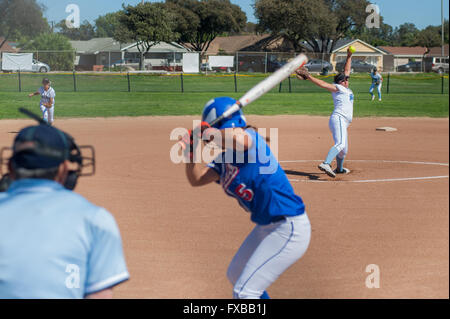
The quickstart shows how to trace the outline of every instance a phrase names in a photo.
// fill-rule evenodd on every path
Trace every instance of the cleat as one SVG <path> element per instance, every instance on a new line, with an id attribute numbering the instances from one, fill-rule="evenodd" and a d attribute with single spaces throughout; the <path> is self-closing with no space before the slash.
<path id="1" fill-rule="evenodd" d="M 372 96 L 371 98 L 372 102 L 375 98 L 375 96 Z"/>
<path id="2" fill-rule="evenodd" d="M 321 171 L 325 172 L 328 176 L 335 178 L 336 176 L 336 175 L 333 171 L 330 165 L 325 163 L 321 163 L 318 167 Z"/>
<path id="3" fill-rule="evenodd" d="M 351 171 L 347 168 L 343 168 L 343 169 L 344 170 L 340 171 L 337 169 L 336 168 L 333 172 L 336 174 L 349 174 L 350 172 Z"/>

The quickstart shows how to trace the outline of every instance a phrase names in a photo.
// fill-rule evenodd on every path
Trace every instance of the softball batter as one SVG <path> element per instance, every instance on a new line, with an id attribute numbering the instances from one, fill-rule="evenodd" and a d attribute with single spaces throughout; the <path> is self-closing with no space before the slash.
<path id="1" fill-rule="evenodd" d="M 373 101 L 375 98 L 373 91 L 376 86 L 377 90 L 379 101 L 381 101 L 382 94 L 381 91 L 383 79 L 380 73 L 377 73 L 377 68 L 374 68 L 372 73 L 370 73 L 370 74 L 372 81 L 371 88 L 370 86 L 369 92 L 371 95 L 371 100 Z"/>
<path id="2" fill-rule="evenodd" d="M 296 72 L 299 79 L 309 80 L 316 85 L 331 92 L 334 103 L 334 109 L 329 121 L 329 127 L 334 139 L 335 145 L 330 149 L 325 161 L 317 167 L 331 177 L 336 177 L 336 174 L 346 174 L 351 171 L 343 166 L 344 160 L 348 150 L 348 136 L 347 129 L 352 121 L 354 96 L 352 91 L 349 87 L 349 83 L 351 67 L 352 52 L 348 49 L 344 73 L 340 73 L 335 76 L 333 85 L 324 81 L 311 76 L 306 68 L 301 68 Z M 337 164 L 337 168 L 333 171 L 331 167 L 331 162 L 336 158 Z"/>
<path id="3" fill-rule="evenodd" d="M 44 78 L 42 82 L 42 86 L 36 92 L 29 94 L 30 98 L 36 95 L 40 95 L 41 97 L 40 104 L 40 108 L 43 115 L 43 119 L 50 125 L 54 122 L 54 117 L 55 95 L 55 90 L 51 87 L 51 83 L 49 79 Z"/>
<path id="4" fill-rule="evenodd" d="M 235 198 L 243 209 L 250 213 L 250 218 L 256 225 L 241 246 L 229 265 L 227 276 L 233 286 L 233 297 L 237 299 L 269 299 L 266 289 L 289 267 L 302 257 L 310 244 L 311 228 L 302 199 L 296 195 L 283 170 L 263 138 L 254 129 L 247 125 L 244 115 L 240 110 L 204 132 L 203 137 L 210 131 L 220 132 L 222 139 L 222 145 L 234 145 L 230 148 L 222 147 L 223 152 L 213 161 L 207 165 L 191 163 L 186 163 L 186 174 L 191 186 L 201 186 L 214 182 L 220 184 L 227 195 Z M 202 116 L 203 121 L 210 122 L 217 118 L 233 105 L 236 101 L 228 97 L 221 97 L 212 100 L 206 104 Z M 192 132 L 189 136 L 185 136 L 182 141 L 186 156 L 192 157 L 199 145 L 192 147 Z M 261 163 L 261 153 L 269 158 L 265 163 Z"/>

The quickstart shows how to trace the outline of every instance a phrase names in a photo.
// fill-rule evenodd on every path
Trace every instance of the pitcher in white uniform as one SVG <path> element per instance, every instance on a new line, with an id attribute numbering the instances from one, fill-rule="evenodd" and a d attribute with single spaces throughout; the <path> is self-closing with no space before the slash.
<path id="1" fill-rule="evenodd" d="M 40 105 L 41 113 L 42 111 L 44 121 L 51 125 L 54 121 L 54 117 L 55 95 L 55 90 L 51 87 L 51 83 L 49 79 L 44 78 L 42 82 L 42 86 L 36 92 L 29 94 L 29 97 L 32 97 L 36 95 L 41 95 Z"/>
<path id="2" fill-rule="evenodd" d="M 309 80 L 316 85 L 331 92 L 334 103 L 334 110 L 329 121 L 329 127 L 334 139 L 335 145 L 331 147 L 324 162 L 317 167 L 331 177 L 336 177 L 336 174 L 347 174 L 351 171 L 343 166 L 344 160 L 348 150 L 348 138 L 347 129 L 352 121 L 354 96 L 352 90 L 349 89 L 349 84 L 352 53 L 347 49 L 347 56 L 344 73 L 340 73 L 335 76 L 333 85 L 322 80 L 312 77 L 304 66 L 296 71 L 298 79 Z M 331 164 L 335 157 L 337 164 L 337 168 L 333 171 Z"/>

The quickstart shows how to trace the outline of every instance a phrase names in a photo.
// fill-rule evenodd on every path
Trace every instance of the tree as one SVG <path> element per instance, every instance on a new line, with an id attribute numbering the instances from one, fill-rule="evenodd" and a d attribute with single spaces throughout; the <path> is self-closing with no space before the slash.
<path id="1" fill-rule="evenodd" d="M 63 35 L 72 40 L 89 40 L 95 37 L 95 30 L 93 26 L 91 25 L 89 21 L 85 20 L 83 22 L 80 26 L 79 28 L 71 28 L 67 27 L 66 22 L 65 20 L 61 20 L 56 26 L 59 30 L 58 34 L 59 33 Z"/>
<path id="2" fill-rule="evenodd" d="M 120 22 L 119 20 L 120 12 L 115 12 L 113 13 L 109 13 L 103 16 L 99 16 L 95 21 L 95 31 L 96 37 L 114 37 L 116 30 L 119 28 Z"/>
<path id="3" fill-rule="evenodd" d="M 23 44 L 21 48 L 25 51 L 59 51 L 57 52 L 39 52 L 39 57 L 35 56 L 35 58 L 39 58 L 39 60 L 48 64 L 52 70 L 56 70 L 60 71 L 67 70 L 72 70 L 74 65 L 74 50 L 70 43 L 69 39 L 63 35 L 56 33 L 43 33 L 33 40 Z"/>
<path id="4" fill-rule="evenodd" d="M 364 26 L 366 18 L 365 14 L 365 10 L 369 2 L 365 0 L 256 0 L 254 5 L 255 11 L 255 15 L 259 22 L 259 28 L 276 36 L 280 36 L 290 41 L 296 50 L 303 50 L 302 42 L 305 41 L 312 47 L 315 52 L 321 52 L 328 53 L 333 50 L 338 40 L 346 36 L 352 30 L 360 29 Z"/>
<path id="5" fill-rule="evenodd" d="M 44 7 L 36 2 L 36 0 L 0 0 L 0 36 L 4 38 L 0 43 L 1 48 L 5 42 L 12 39 L 16 40 L 22 37 L 32 37 L 44 32 L 49 32 L 49 26 L 47 21 L 43 16 Z"/>
<path id="6" fill-rule="evenodd" d="M 420 46 L 426 47 L 428 48 L 441 46 L 441 36 L 440 31 L 439 33 L 441 27 L 440 27 L 429 26 L 417 33 L 413 43 Z"/>
<path id="7" fill-rule="evenodd" d="M 183 44 L 188 44 L 192 49 L 203 53 L 207 51 L 212 41 L 218 36 L 225 33 L 236 33 L 241 31 L 246 26 L 247 18 L 245 14 L 238 5 L 231 4 L 230 0 L 166 0 L 166 7 L 175 14 L 177 24 L 175 29 L 180 35 L 179 42 Z"/>
<path id="8" fill-rule="evenodd" d="M 135 41 L 141 56 L 139 66 L 142 71 L 143 68 L 144 57 L 151 47 L 161 42 L 169 42 L 176 41 L 180 37 L 178 33 L 174 31 L 175 27 L 174 16 L 160 3 L 152 3 L 146 2 L 137 6 L 123 5 L 123 10 L 119 16 L 119 26 L 115 31 L 114 38 L 123 43 L 130 41 Z"/>
<path id="9" fill-rule="evenodd" d="M 413 23 L 405 23 L 397 27 L 394 31 L 394 45 L 397 46 L 412 46 L 416 45 L 416 38 L 419 32 L 419 31 Z"/>
<path id="10" fill-rule="evenodd" d="M 370 28 L 364 27 L 360 29 L 356 29 L 352 30 L 348 33 L 348 38 L 357 38 L 370 44 L 373 46 L 390 46 L 394 45 L 394 31 L 393 27 L 388 24 L 384 23 L 383 19 L 384 18 L 380 17 L 380 28 Z"/>
<path id="11" fill-rule="evenodd" d="M 418 45 L 428 47 L 428 48 L 433 47 L 441 46 L 442 42 L 442 25 L 437 26 L 428 26 L 424 29 L 418 32 L 415 40 L 415 44 Z M 444 24 L 444 43 L 449 43 L 449 21 L 445 19 Z"/>

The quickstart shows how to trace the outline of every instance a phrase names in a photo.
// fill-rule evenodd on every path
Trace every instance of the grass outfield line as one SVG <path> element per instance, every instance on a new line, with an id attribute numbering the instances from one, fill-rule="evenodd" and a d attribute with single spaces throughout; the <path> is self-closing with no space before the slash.
<path id="1" fill-rule="evenodd" d="M 212 92 L 202 93 L 175 93 L 163 92 L 159 93 L 141 92 L 57 92 L 55 112 L 55 118 L 62 117 L 100 117 L 133 116 L 191 115 L 200 115 L 204 105 L 212 97 L 228 95 L 238 99 L 243 93 Z M 355 94 L 354 117 L 449 117 L 449 94 L 384 94 L 382 102 L 370 101 L 368 92 Z M 333 104 L 331 96 L 328 92 L 315 92 L 313 93 L 268 93 L 255 102 L 245 108 L 245 114 L 270 115 L 286 114 L 319 115 L 327 116 L 332 112 Z M 0 119 L 26 118 L 18 111 L 18 107 L 25 107 L 39 114 L 39 97 L 28 98 L 27 93 L 0 92 Z"/>

